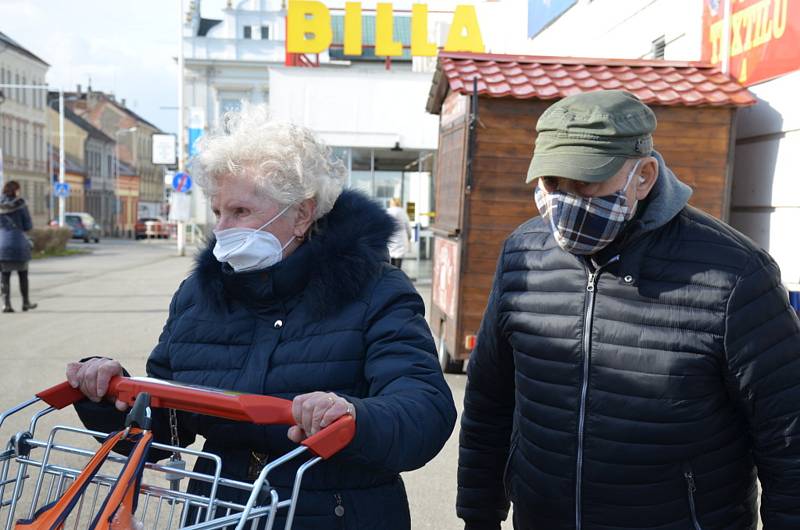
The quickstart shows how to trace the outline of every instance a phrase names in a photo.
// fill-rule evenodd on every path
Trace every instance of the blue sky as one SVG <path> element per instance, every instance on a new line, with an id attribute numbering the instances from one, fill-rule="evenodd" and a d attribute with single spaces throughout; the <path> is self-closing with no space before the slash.
<path id="1" fill-rule="evenodd" d="M 174 60 L 178 51 L 177 0 L 138 0 L 132 1 L 110 0 L 0 0 L 0 30 L 51 64 L 47 79 L 51 86 L 74 90 L 79 82 L 85 89 L 91 76 L 93 89 L 112 92 L 119 98 L 125 98 L 130 108 L 166 131 L 175 133 L 177 121 L 176 109 L 161 109 L 177 105 L 177 66 Z M 225 0 L 203 0 L 203 16 L 218 17 Z M 184 0 L 187 7 L 190 0 Z"/>

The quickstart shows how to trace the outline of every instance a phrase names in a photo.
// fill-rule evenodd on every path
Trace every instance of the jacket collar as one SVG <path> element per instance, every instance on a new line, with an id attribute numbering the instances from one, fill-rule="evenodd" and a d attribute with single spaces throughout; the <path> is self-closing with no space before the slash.
<path id="1" fill-rule="evenodd" d="M 7 214 L 20 209 L 25 206 L 25 202 L 23 198 L 20 197 L 14 198 L 3 195 L 0 198 L 0 214 Z"/>
<path id="2" fill-rule="evenodd" d="M 691 188 L 679 180 L 666 164 L 660 152 L 654 151 L 650 154 L 658 161 L 659 175 L 648 197 L 640 203 L 635 216 L 627 225 L 618 238 L 610 245 L 593 256 L 594 260 L 599 263 L 608 263 L 614 256 L 619 255 L 619 261 L 608 269 L 617 272 L 624 283 L 638 284 L 641 261 L 647 250 L 652 234 L 667 224 L 686 208 L 692 192 Z"/>
<path id="3" fill-rule="evenodd" d="M 235 273 L 229 265 L 219 263 L 213 255 L 214 239 L 210 241 L 208 247 L 198 255 L 194 274 L 198 277 L 205 300 L 218 306 L 234 299 L 254 307 L 282 303 L 301 293 L 316 315 L 323 315 L 357 298 L 367 281 L 378 274 L 384 262 L 388 261 L 387 244 L 394 230 L 394 220 L 376 203 L 358 191 L 346 190 L 340 195 L 331 211 L 317 222 L 308 240 L 284 260 L 267 269 L 246 273 Z"/>

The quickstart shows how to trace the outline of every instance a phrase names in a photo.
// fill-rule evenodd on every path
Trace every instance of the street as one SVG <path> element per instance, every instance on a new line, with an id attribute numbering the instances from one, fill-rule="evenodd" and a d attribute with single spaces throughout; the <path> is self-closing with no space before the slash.
<path id="1" fill-rule="evenodd" d="M 72 248 L 87 248 L 92 254 L 31 261 L 31 297 L 39 306 L 35 311 L 20 313 L 16 277 L 11 286 L 18 313 L 1 315 L 0 326 L 4 340 L 0 349 L 3 368 L 0 380 L 4 392 L 0 409 L 4 409 L 28 399 L 36 392 L 64 380 L 64 369 L 67 362 L 93 355 L 113 356 L 135 375 L 142 375 L 147 358 L 166 320 L 169 301 L 180 282 L 190 271 L 193 263 L 191 257 L 176 257 L 174 242 L 153 241 L 105 240 L 98 245 L 70 244 Z M 458 432 L 457 428 L 441 453 L 423 469 L 403 475 L 410 500 L 413 529 L 454 530 L 464 527 L 455 514 L 456 469 Z M 462 375 L 447 375 L 458 408 L 462 405 L 466 377 Z M 71 409 L 57 414 L 41 426 L 46 429 L 57 420 L 60 424 L 80 425 Z M 24 418 L 13 418 L 3 427 L 2 436 L 24 427 Z M 420 293 L 427 298 L 429 287 Z M 503 528 L 511 528 L 510 521 Z M 195 251 L 189 246 L 189 255 Z"/>

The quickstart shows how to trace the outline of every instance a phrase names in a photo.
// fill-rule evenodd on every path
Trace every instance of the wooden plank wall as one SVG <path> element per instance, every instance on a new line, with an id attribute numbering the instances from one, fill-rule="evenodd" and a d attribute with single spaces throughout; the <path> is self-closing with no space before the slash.
<path id="1" fill-rule="evenodd" d="M 463 192 L 465 172 L 468 128 L 467 124 L 468 114 L 463 115 L 449 119 L 449 123 L 440 126 L 437 159 L 435 200 L 436 216 L 433 223 L 433 228 L 439 231 L 454 234 L 461 230 L 462 224 Z"/>
<path id="2" fill-rule="evenodd" d="M 662 154 L 668 166 L 673 170 L 680 180 L 692 187 L 694 191 L 690 204 L 720 219 L 727 219 L 728 210 L 727 198 L 731 184 L 728 179 L 730 138 L 735 109 L 728 108 L 650 107 L 655 111 L 658 123 L 654 137 L 654 148 Z"/>
<path id="3" fill-rule="evenodd" d="M 466 111 L 465 97 L 452 92 L 446 99 L 440 120 L 439 140 L 435 176 L 435 200 L 436 216 L 431 226 L 435 233 L 436 239 L 440 237 L 457 239 L 462 230 L 464 203 L 465 198 L 464 193 L 467 149 L 468 123 L 469 115 Z M 433 334 L 438 342 L 443 335 L 449 352 L 455 352 L 456 344 L 458 317 L 450 318 L 434 304 L 431 304 L 429 320 Z"/>
<path id="4" fill-rule="evenodd" d="M 486 305 L 502 243 L 515 228 L 538 213 L 533 198 L 533 185 L 524 183 L 535 142 L 535 126 L 539 115 L 550 103 L 526 100 L 479 98 L 479 115 L 472 187 L 467 198 L 464 216 L 465 242 L 462 249 L 461 284 L 458 335 L 459 356 L 467 357 L 469 353 L 464 346 L 464 335 L 477 333 Z"/>
<path id="5" fill-rule="evenodd" d="M 479 117 L 472 189 L 466 199 L 464 217 L 465 243 L 462 250 L 462 268 L 460 302 L 457 334 L 458 354 L 462 357 L 469 356 L 463 342 L 464 335 L 477 333 L 486 305 L 500 249 L 504 240 L 517 226 L 538 214 L 533 197 L 533 183 L 526 185 L 525 180 L 535 141 L 535 125 L 540 115 L 552 102 L 524 100 L 479 98 Z M 653 107 L 659 122 L 654 139 L 655 146 L 678 176 L 694 189 L 691 204 L 719 218 L 728 214 L 724 210 L 726 206 L 728 153 L 733 110 L 724 108 Z"/>

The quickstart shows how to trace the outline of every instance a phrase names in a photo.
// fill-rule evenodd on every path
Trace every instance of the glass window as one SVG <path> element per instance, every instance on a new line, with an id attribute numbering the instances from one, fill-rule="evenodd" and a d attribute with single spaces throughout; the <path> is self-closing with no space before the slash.
<path id="1" fill-rule="evenodd" d="M 388 200 L 394 197 L 403 199 L 407 195 L 409 180 L 409 173 L 416 170 L 418 165 L 419 151 L 403 149 L 398 145 L 391 149 L 374 149 L 374 155 L 375 159 L 374 163 L 376 188 L 374 197 L 382 204 L 388 207 Z"/>
<path id="2" fill-rule="evenodd" d="M 269 38 L 269 27 L 267 26 L 261 26 L 260 31 L 260 38 L 263 40 L 268 40 Z"/>
<path id="3" fill-rule="evenodd" d="M 381 171 L 375 170 L 375 197 L 383 207 L 387 207 L 391 198 L 401 196 L 401 182 L 403 177 L 401 172 L 387 171 Z"/>
<path id="4" fill-rule="evenodd" d="M 360 190 L 370 196 L 373 196 L 372 159 L 372 150 L 361 148 L 351 148 L 351 165 L 350 186 L 351 188 Z"/>
<path id="5" fill-rule="evenodd" d="M 252 37 L 252 27 L 250 26 L 244 26 L 244 38 L 247 39 L 251 39 Z"/>
<path id="6" fill-rule="evenodd" d="M 228 112 L 239 111 L 241 107 L 241 99 L 237 98 L 223 97 L 220 101 L 220 116 L 222 116 Z"/>
<path id="7" fill-rule="evenodd" d="M 331 147 L 331 156 L 334 161 L 337 161 L 342 163 L 344 171 L 345 182 L 345 186 L 350 187 L 350 176 L 351 172 L 350 163 L 350 149 L 346 147 Z"/>

